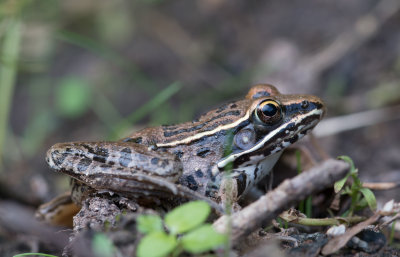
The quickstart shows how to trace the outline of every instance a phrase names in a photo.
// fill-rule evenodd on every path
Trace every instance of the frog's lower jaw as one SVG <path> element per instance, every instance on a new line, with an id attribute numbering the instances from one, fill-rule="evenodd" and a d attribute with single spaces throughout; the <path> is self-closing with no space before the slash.
<path id="1" fill-rule="evenodd" d="M 228 198 L 225 194 L 231 195 L 232 200 L 237 201 L 242 197 L 255 185 L 263 178 L 270 173 L 276 163 L 280 157 L 283 151 L 281 151 L 276 153 L 260 159 L 261 160 L 250 160 L 254 162 L 248 164 L 247 166 L 239 167 L 231 171 L 221 172 L 216 176 L 216 180 L 214 183 L 210 183 L 207 187 L 208 189 L 205 196 L 210 196 L 219 199 L 224 199 Z M 226 181 L 230 181 L 229 183 Z"/>
<path id="2" fill-rule="evenodd" d="M 235 169 L 232 173 L 232 177 L 236 180 L 238 193 L 238 197 L 241 197 L 246 194 L 249 190 L 251 188 L 259 182 L 263 178 L 270 173 L 276 163 L 281 155 L 283 151 L 280 151 L 262 159 L 254 164 L 246 167 L 242 167 Z"/>

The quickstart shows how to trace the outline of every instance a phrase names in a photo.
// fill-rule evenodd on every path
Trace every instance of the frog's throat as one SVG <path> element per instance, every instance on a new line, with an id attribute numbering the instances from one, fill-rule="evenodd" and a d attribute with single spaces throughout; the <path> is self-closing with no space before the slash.
<path id="1" fill-rule="evenodd" d="M 304 136 L 305 132 L 310 129 L 314 127 L 318 122 L 323 113 L 323 109 L 315 109 L 305 114 L 299 115 L 270 132 L 266 137 L 253 147 L 239 153 L 231 154 L 223 159 L 217 163 L 217 167 L 221 170 L 227 165 L 235 160 L 240 157 L 247 154 L 251 155 L 251 153 L 263 148 L 267 147 L 271 143 L 267 143 L 273 139 L 278 133 L 285 133 L 285 135 L 281 137 L 281 147 L 278 147 L 271 152 L 271 154 L 281 151 L 286 148 L 293 143 L 295 143 L 290 141 L 284 141 L 298 135 L 299 138 Z M 310 123 L 309 120 L 313 117 L 319 117 L 314 119 Z M 289 125 L 295 125 L 290 128 L 289 129 Z"/>

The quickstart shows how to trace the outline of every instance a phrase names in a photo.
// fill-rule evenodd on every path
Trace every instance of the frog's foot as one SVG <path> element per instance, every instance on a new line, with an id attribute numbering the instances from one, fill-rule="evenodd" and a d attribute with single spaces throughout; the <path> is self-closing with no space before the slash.
<path id="1" fill-rule="evenodd" d="M 70 192 L 58 196 L 49 202 L 41 205 L 39 207 L 35 214 L 36 218 L 52 225 L 68 227 L 72 227 L 73 223 L 72 224 L 73 216 L 79 212 L 80 208 L 79 206 L 72 202 Z"/>

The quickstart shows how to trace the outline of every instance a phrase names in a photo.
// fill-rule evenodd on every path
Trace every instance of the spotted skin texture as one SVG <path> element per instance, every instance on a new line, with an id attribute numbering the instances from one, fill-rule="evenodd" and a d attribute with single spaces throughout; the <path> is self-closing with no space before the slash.
<path id="1" fill-rule="evenodd" d="M 205 114 L 193 121 L 175 125 L 167 125 L 143 129 L 120 141 L 112 142 L 77 142 L 56 144 L 49 150 L 46 158 L 51 168 L 66 174 L 86 185 L 98 190 L 109 190 L 131 197 L 141 196 L 157 200 L 175 193 L 171 184 L 177 184 L 217 201 L 220 199 L 221 186 L 225 178 L 225 173 L 229 172 L 231 178 L 236 182 L 238 197 L 244 194 L 270 171 L 284 149 L 300 139 L 320 121 L 325 111 L 323 102 L 318 97 L 307 95 L 283 95 L 273 86 L 262 84 L 253 87 L 244 99 L 228 103 Z M 260 120 L 256 114 L 257 108 L 265 101 L 274 101 L 277 107 L 276 116 L 271 123 Z"/>

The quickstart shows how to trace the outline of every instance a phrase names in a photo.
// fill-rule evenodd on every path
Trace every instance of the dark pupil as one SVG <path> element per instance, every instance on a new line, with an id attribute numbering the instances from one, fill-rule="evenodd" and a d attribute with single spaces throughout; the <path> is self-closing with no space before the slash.
<path id="1" fill-rule="evenodd" d="M 261 111 L 262 111 L 265 116 L 269 116 L 270 117 L 274 116 L 277 112 L 278 111 L 277 107 L 273 104 L 267 104 L 263 106 Z"/>

